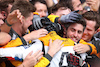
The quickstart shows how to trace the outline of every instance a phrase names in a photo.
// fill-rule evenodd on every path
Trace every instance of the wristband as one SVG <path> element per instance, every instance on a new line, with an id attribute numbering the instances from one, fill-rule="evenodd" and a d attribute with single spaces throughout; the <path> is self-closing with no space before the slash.
<path id="1" fill-rule="evenodd" d="M 9 26 L 13 26 L 6 21 L 8 20 L 5 20 L 5 24 L 6 22 L 7 26 L 11 27 Z"/>

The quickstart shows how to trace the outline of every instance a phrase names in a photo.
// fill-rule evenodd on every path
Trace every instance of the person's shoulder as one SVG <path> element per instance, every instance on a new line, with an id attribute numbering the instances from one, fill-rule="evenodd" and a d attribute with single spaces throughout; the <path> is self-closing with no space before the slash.
<path id="1" fill-rule="evenodd" d="M 99 40 L 100 38 L 100 32 L 99 32 L 95 34 L 94 33 L 94 37 L 98 38 Z"/>
<path id="2" fill-rule="evenodd" d="M 11 39 L 11 37 L 8 33 L 4 32 L 0 32 L 0 45 L 6 45 Z"/>

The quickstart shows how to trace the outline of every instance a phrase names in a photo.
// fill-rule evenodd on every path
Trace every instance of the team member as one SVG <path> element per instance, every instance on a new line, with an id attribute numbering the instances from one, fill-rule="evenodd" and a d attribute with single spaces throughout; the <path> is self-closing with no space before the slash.
<path id="1" fill-rule="evenodd" d="M 99 48 L 99 38 L 98 37 L 99 37 L 99 35 L 96 36 L 93 35 L 97 33 L 97 30 L 100 27 L 100 19 L 99 18 L 100 18 L 99 13 L 96 12 L 90 11 L 83 14 L 83 16 L 86 20 L 87 25 L 82 37 L 83 40 L 85 40 L 87 42 L 94 44 L 96 46 L 97 52 L 98 54 L 96 54 L 96 56 L 92 56 L 93 58 L 90 59 L 88 62 L 90 62 L 90 63 L 92 67 L 99 67 L 100 59 L 96 58 L 99 57 L 100 58 L 100 54 L 99 53 L 100 51 L 99 50 L 100 48 Z M 96 57 L 96 56 L 98 56 Z M 96 44 L 97 43 L 97 44 Z"/>
<path id="2" fill-rule="evenodd" d="M 3 17 L 4 23 L 5 21 L 5 20 L 10 12 L 12 5 L 14 1 L 15 0 L 3 0 L 1 1 L 0 2 L 0 7 L 1 11 L 0 9 L 1 13 L 1 14 Z M 5 23 L 1 26 L 0 27 L 1 31 L 9 33 L 9 31 L 11 27 L 9 26 Z M 14 23 L 9 23 L 11 25 Z"/>
<path id="3" fill-rule="evenodd" d="M 34 6 L 36 10 L 34 11 L 36 12 L 41 16 L 39 17 L 43 17 L 47 16 L 48 13 L 46 12 L 48 12 L 47 7 L 46 1 L 44 0 L 34 0 L 30 1 Z"/>

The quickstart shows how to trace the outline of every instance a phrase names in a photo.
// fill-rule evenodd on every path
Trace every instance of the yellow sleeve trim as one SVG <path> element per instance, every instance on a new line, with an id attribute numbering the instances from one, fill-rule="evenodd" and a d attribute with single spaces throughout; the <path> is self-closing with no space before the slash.
<path id="1" fill-rule="evenodd" d="M 49 15 L 48 17 L 50 21 L 54 23 L 56 17 L 60 17 L 56 15 Z"/>
<path id="2" fill-rule="evenodd" d="M 40 60 L 34 67 L 45 67 L 51 62 L 46 58 L 44 57 L 43 56 Z"/>

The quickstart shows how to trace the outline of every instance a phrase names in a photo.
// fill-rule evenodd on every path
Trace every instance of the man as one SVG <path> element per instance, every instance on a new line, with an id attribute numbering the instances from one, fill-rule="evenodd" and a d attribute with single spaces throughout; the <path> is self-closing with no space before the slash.
<path id="1" fill-rule="evenodd" d="M 0 22 L 1 24 L 0 24 L 0 30 L 1 32 L 0 33 L 2 34 L 0 36 L 1 36 L 1 40 L 2 42 L 0 44 L 1 47 L 8 43 L 7 42 L 9 42 L 9 39 L 11 39 L 11 37 L 8 37 L 9 38 L 6 43 L 5 41 L 7 39 L 6 36 L 3 36 L 4 35 L 10 36 L 7 34 L 10 30 L 11 26 L 8 26 L 14 24 L 15 22 L 13 22 L 13 20 L 16 20 L 17 23 L 17 19 L 18 21 L 22 21 L 20 20 L 21 19 L 21 14 L 19 10 L 15 10 L 12 13 L 9 14 L 8 8 L 11 8 L 10 6 L 7 6 L 13 3 L 13 0 L 10 1 L 2 1 L 0 2 Z M 6 23 L 5 21 L 5 19 L 6 21 L 10 21 Z M 5 38 L 5 40 L 2 40 L 3 39 Z M 9 17 L 7 18 L 7 16 Z M 4 32 L 7 32 L 7 33 Z M 18 17 L 16 18 L 16 17 Z M 13 20 L 12 19 L 13 18 Z M 9 15 L 8 15 L 9 14 Z M 6 18 L 7 18 L 7 19 Z"/>
<path id="2" fill-rule="evenodd" d="M 70 6 L 67 8 L 69 8 L 73 11 L 78 10 L 83 10 L 80 0 L 61 0 L 58 2 L 64 2 L 64 3 L 68 5 L 66 6 Z M 69 1 L 69 4 L 68 3 Z M 71 2 L 71 3 L 70 4 L 70 2 Z"/>
<path id="3" fill-rule="evenodd" d="M 52 16 L 59 17 L 63 16 L 61 15 L 66 15 L 70 13 L 72 11 L 68 8 L 70 7 L 66 5 L 69 4 L 71 4 L 71 2 L 69 2 L 67 3 L 67 0 L 66 1 L 66 2 L 59 2 L 54 6 L 52 8 L 51 12 L 52 12 L 48 17 L 53 23 L 55 21 L 55 17 L 52 21 Z M 50 19 L 50 17 L 51 17 L 51 18 Z"/>
<path id="4" fill-rule="evenodd" d="M 11 36 L 12 37 L 12 40 L 15 40 L 18 36 L 19 38 L 22 37 L 22 39 L 21 39 L 24 45 L 27 44 L 23 38 L 22 36 L 27 32 L 28 27 L 32 24 L 32 19 L 33 19 L 33 12 L 34 12 L 34 8 L 32 7 L 33 5 L 26 1 L 17 1 L 14 3 L 14 6 L 12 7 L 11 12 L 14 10 L 19 9 L 22 15 L 22 21 L 17 22 L 17 23 L 13 24 L 12 29 L 10 30 L 11 32 L 9 33 Z M 17 64 L 12 61 L 11 61 L 13 63 L 13 65 L 18 66 L 20 63 Z M 44 32 L 45 35 L 47 32 L 46 30 L 43 30 L 41 31 L 42 33 Z M 26 8 L 24 8 L 26 6 Z M 28 38 L 30 40 L 30 38 Z M 21 5 L 23 5 L 21 6 Z M 28 8 L 26 9 L 26 8 Z M 23 10 L 25 10 L 23 11 Z M 20 5 L 20 6 L 19 5 Z M 27 5 L 27 6 L 26 5 Z M 43 32 L 42 32 L 43 31 Z M 12 32 L 12 33 L 11 32 Z M 35 37 L 34 37 L 35 38 Z"/>
<path id="5" fill-rule="evenodd" d="M 73 8 L 75 10 L 83 10 L 80 0 L 72 0 Z"/>
<path id="6" fill-rule="evenodd" d="M 4 17 L 7 18 L 8 14 L 9 14 L 12 7 L 12 5 L 14 2 L 14 0 L 8 0 L 10 1 L 6 0 L 2 0 L 1 2 L 0 0 L 0 6 L 3 6 L 1 7 L 2 11 Z M 3 8 L 3 9 L 2 10 L 2 8 Z"/>
<path id="7" fill-rule="evenodd" d="M 7 17 L 10 12 L 12 5 L 14 1 L 15 0 L 8 0 L 10 1 L 6 0 L 2 0 L 1 2 L 0 0 L 0 8 L 1 14 L 3 18 L 4 23 Z M 10 25 L 14 24 L 13 23 L 9 23 L 9 27 L 5 22 L 2 26 L 0 26 L 1 31 L 9 33 L 9 31 L 11 27 Z"/>
<path id="8" fill-rule="evenodd" d="M 36 12 L 41 16 L 39 17 L 43 17 L 47 16 L 47 5 L 45 1 L 46 0 L 33 0 L 31 1 L 30 1 L 34 6 L 36 10 L 34 11 Z"/>
<path id="9" fill-rule="evenodd" d="M 99 47 L 100 49 L 99 44 L 100 43 L 96 44 L 95 42 L 100 42 L 95 40 L 99 40 L 97 38 L 99 35 L 96 37 L 93 35 L 97 33 L 97 29 L 99 28 L 100 24 L 100 18 L 99 20 L 100 17 L 98 13 L 92 11 L 88 12 L 87 12 L 83 14 L 83 16 L 86 20 L 87 25 L 82 37 L 82 39 L 86 41 L 87 42 L 94 44 L 96 47 L 97 51 L 99 51 Z M 89 62 L 90 62 L 92 67 L 93 67 L 96 66 L 94 67 L 99 66 L 95 63 L 98 63 L 99 65 L 100 60 L 100 59 L 99 59 L 95 56 L 94 58 L 91 58 Z M 96 55 L 100 58 L 99 55 L 98 54 Z M 94 42 L 93 43 L 93 41 L 94 41 Z M 97 59 L 96 60 L 96 58 L 97 58 Z"/>
<path id="10" fill-rule="evenodd" d="M 0 38 L 1 36 L 0 41 L 0 46 L 2 46 L 9 42 L 9 41 L 11 38 L 7 33 L 3 32 L 2 33 L 0 29 Z M 2 15 L 0 10 L 0 27 L 4 24 L 4 20 L 3 22 L 4 17 Z"/>
<path id="11" fill-rule="evenodd" d="M 86 20 L 87 25 L 83 35 L 82 38 L 83 39 L 88 42 L 90 42 L 93 36 L 93 35 L 97 33 L 97 29 L 98 29 L 100 24 L 99 19 L 99 14 L 95 12 L 91 11 L 84 13 L 83 16 Z"/>

